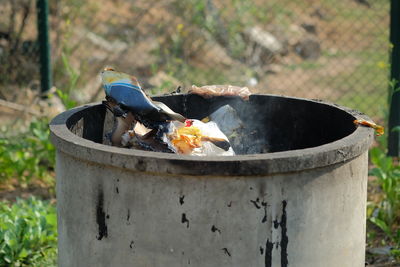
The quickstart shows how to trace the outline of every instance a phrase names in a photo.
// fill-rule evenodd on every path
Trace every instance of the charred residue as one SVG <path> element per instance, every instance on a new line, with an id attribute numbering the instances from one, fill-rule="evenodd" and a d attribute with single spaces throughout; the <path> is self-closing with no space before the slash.
<path id="1" fill-rule="evenodd" d="M 280 224 L 278 220 L 276 218 L 273 222 L 274 228 L 277 229 L 278 228 Z"/>
<path id="2" fill-rule="evenodd" d="M 181 223 L 185 224 L 186 223 L 187 224 L 186 227 L 189 228 L 189 220 L 187 218 L 185 213 L 182 213 L 181 222 Z"/>
<path id="3" fill-rule="evenodd" d="M 258 198 L 255 200 L 250 200 L 250 201 L 257 209 L 261 209 L 262 206 L 264 210 L 264 216 L 262 220 L 262 223 L 265 223 L 267 220 L 267 202 L 263 201 L 260 202 L 260 199 Z"/>
<path id="4" fill-rule="evenodd" d="M 116 194 L 119 194 L 119 186 L 118 188 L 119 179 L 116 180 L 117 184 L 115 187 L 115 190 Z"/>
<path id="5" fill-rule="evenodd" d="M 282 213 L 280 221 L 279 222 L 277 218 L 273 221 L 273 225 L 274 229 L 278 229 L 280 226 L 281 230 L 281 239 L 279 242 L 275 242 L 276 248 L 276 249 L 281 248 L 281 266 L 283 267 L 287 267 L 288 265 L 288 254 L 287 250 L 288 246 L 288 241 L 289 243 L 287 232 L 287 212 L 286 214 L 287 201 L 283 199 L 282 204 Z M 266 247 L 265 252 L 265 267 L 271 267 L 272 265 L 272 252 L 274 245 L 275 244 L 267 239 Z"/>
<path id="6" fill-rule="evenodd" d="M 265 223 L 267 220 L 267 202 L 262 201 L 261 204 L 264 210 L 264 216 L 262 220 L 262 223 Z"/>
<path id="7" fill-rule="evenodd" d="M 261 208 L 260 203 L 260 201 L 258 197 L 256 200 L 250 200 L 251 204 L 252 202 L 256 208 L 259 209 Z"/>
<path id="8" fill-rule="evenodd" d="M 106 214 L 104 210 L 104 194 L 102 190 L 99 190 L 98 197 L 97 196 L 96 215 L 96 221 L 98 225 L 98 234 L 96 238 L 99 240 L 100 240 L 104 237 L 105 238 L 107 238 L 108 234 L 108 231 L 106 223 Z M 109 219 L 109 215 L 107 215 L 108 217 Z"/>
<path id="9" fill-rule="evenodd" d="M 135 165 L 135 168 L 139 171 L 144 172 L 146 170 L 147 166 L 146 162 L 144 160 L 140 159 L 139 159 Z"/>
<path id="10" fill-rule="evenodd" d="M 231 257 L 231 255 L 230 251 L 226 248 L 222 248 L 222 251 L 227 255 L 230 257 Z"/>
<path id="11" fill-rule="evenodd" d="M 285 200 L 283 201 L 282 202 L 282 215 L 280 224 L 281 228 L 281 266 L 283 267 L 287 267 L 288 265 L 288 255 L 287 250 L 289 239 L 288 241 L 287 230 L 287 216 L 286 211 L 287 201 Z"/>
<path id="12" fill-rule="evenodd" d="M 265 253 L 265 267 L 272 267 L 272 257 L 273 243 L 268 240 L 270 239 L 267 239 Z"/>
<path id="13" fill-rule="evenodd" d="M 182 205 L 184 204 L 184 200 L 185 196 L 183 195 L 179 197 L 179 204 Z"/>
<path id="14" fill-rule="evenodd" d="M 127 214 L 126 219 L 128 226 L 130 224 L 130 220 L 131 214 L 130 213 L 130 209 L 127 209 Z"/>
<path id="15" fill-rule="evenodd" d="M 221 234 L 221 230 L 219 229 L 214 225 L 213 224 L 211 230 L 213 233 L 218 232 L 220 234 Z"/>

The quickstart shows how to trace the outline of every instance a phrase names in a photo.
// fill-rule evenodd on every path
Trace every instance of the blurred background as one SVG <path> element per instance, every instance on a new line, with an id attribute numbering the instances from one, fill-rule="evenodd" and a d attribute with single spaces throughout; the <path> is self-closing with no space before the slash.
<path id="1" fill-rule="evenodd" d="M 294 0 L 250 1 L 228 0 L 201 0 L 181 1 L 177 0 L 95 1 L 64 0 L 60 1 L 49 1 L 49 18 L 53 85 L 79 104 L 103 98 L 98 72 L 105 66 L 112 66 L 118 70 L 135 75 L 150 94 L 159 94 L 171 92 L 180 84 L 186 89 L 192 85 L 219 84 L 229 84 L 247 86 L 254 92 L 320 99 L 341 104 L 361 111 L 376 119 L 383 118 L 387 103 L 389 40 L 389 0 L 310 0 L 306 1 Z M 40 78 L 37 21 L 35 0 L 1 0 L 0 11 L 0 98 L 13 102 L 27 101 L 25 92 L 38 90 Z"/>
<path id="2" fill-rule="evenodd" d="M 392 47 L 389 41 L 390 7 L 398 0 L 160 0 L 0 0 L 0 266 L 57 266 L 57 248 L 55 178 L 55 150 L 49 139 L 48 123 L 51 118 L 63 111 L 78 105 L 101 100 L 104 96 L 99 73 L 106 66 L 112 66 L 117 70 L 135 75 L 149 95 L 169 94 L 181 85 L 184 92 L 193 85 L 228 84 L 249 87 L 253 93 L 273 94 L 316 99 L 337 103 L 364 112 L 376 122 L 387 125 L 389 109 L 388 100 L 398 88 L 390 80 L 390 54 Z M 378 138 L 370 153 L 366 264 L 370 266 L 400 266 L 400 173 L 399 158 L 387 156 L 387 135 Z M 398 20 L 400 14 L 394 13 Z"/>

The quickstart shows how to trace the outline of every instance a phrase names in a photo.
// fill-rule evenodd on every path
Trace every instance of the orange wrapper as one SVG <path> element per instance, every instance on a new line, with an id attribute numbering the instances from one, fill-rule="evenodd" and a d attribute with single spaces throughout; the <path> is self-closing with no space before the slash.
<path id="1" fill-rule="evenodd" d="M 368 121 L 364 119 L 357 119 L 359 120 L 354 120 L 354 124 L 359 125 L 360 125 L 373 128 L 374 129 L 375 129 L 377 136 L 380 136 L 384 134 L 384 127 L 376 124 L 374 122 Z"/>

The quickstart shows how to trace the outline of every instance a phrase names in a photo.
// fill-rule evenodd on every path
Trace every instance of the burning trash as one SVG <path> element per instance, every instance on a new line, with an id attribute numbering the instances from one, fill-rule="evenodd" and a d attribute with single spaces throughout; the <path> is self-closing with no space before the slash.
<path id="1" fill-rule="evenodd" d="M 177 152 L 182 154 L 201 155 L 234 155 L 233 151 L 227 138 L 219 129 L 216 123 L 212 122 L 204 123 L 198 120 L 186 120 L 185 126 L 178 122 L 174 122 L 174 126 L 169 134 L 166 142 L 170 142 Z"/>
<path id="2" fill-rule="evenodd" d="M 101 73 L 102 80 L 107 100 L 102 102 L 112 113 L 114 117 L 114 124 L 111 132 L 106 135 L 111 144 L 114 146 L 133 148 L 151 151 L 175 153 L 189 155 L 208 156 L 212 155 L 231 156 L 235 154 L 227 137 L 219 128 L 217 124 L 213 121 L 205 122 L 193 119 L 189 119 L 173 111 L 166 105 L 160 102 L 154 101 L 144 93 L 135 77 L 127 74 L 116 71 L 110 68 L 106 68 Z"/>

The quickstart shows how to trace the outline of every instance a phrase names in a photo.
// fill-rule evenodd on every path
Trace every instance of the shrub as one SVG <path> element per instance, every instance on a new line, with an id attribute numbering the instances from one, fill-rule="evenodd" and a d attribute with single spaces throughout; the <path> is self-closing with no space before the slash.
<path id="1" fill-rule="evenodd" d="M 57 251 L 56 247 L 57 237 L 57 227 L 55 207 L 47 201 L 42 201 L 33 197 L 26 200 L 19 199 L 12 205 L 6 202 L 0 202 L 0 266 L 56 266 L 56 257 Z"/>
<path id="2" fill-rule="evenodd" d="M 24 184 L 29 183 L 32 177 L 43 179 L 50 178 L 49 170 L 54 169 L 55 159 L 55 150 L 49 139 L 48 119 L 39 119 L 32 122 L 31 123 L 28 131 L 15 135 L 7 135 L 7 131 L 2 134 L 5 136 L 0 138 L 0 180 L 4 181 L 13 178 L 17 178 L 19 182 Z"/>
<path id="3" fill-rule="evenodd" d="M 393 254 L 398 257 L 400 256 L 400 166 L 398 162 L 396 162 L 394 158 L 386 156 L 386 146 L 381 142 L 380 146 L 372 148 L 370 151 L 370 156 L 372 163 L 376 166 L 370 171 L 370 175 L 376 176 L 378 184 L 382 192 L 382 197 L 379 203 L 372 204 L 372 210 L 369 220 L 384 232 L 387 237 L 387 240 L 394 245 Z"/>

